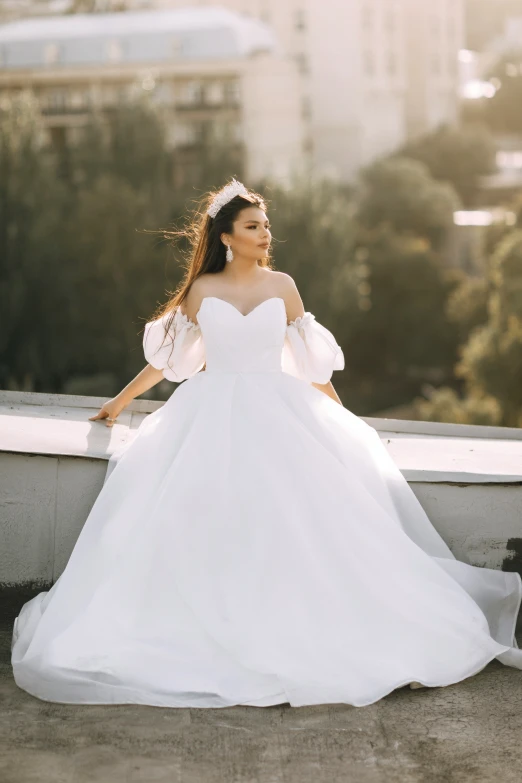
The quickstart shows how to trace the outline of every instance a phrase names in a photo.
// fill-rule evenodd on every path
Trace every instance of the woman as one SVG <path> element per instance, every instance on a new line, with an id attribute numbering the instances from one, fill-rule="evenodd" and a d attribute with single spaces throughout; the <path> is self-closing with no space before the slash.
<path id="1" fill-rule="evenodd" d="M 270 230 L 263 199 L 233 179 L 222 191 L 210 194 L 195 232 L 191 265 L 176 295 L 144 330 L 145 369 L 91 419 L 112 426 L 125 405 L 164 378 L 182 382 L 164 406 L 145 419 L 100 492 L 62 575 L 49 591 L 24 604 L 13 630 L 12 663 L 17 685 L 41 699 L 69 703 L 135 703 L 174 707 L 264 706 L 287 703 L 293 706 L 340 702 L 358 706 L 371 704 L 402 685 L 446 686 L 474 675 L 493 659 L 522 669 L 522 656 L 513 634 L 522 594 L 521 576 L 459 563 L 439 536 L 373 428 L 343 407 L 330 381 L 333 371 L 344 369 L 344 356 L 333 335 L 305 310 L 292 278 L 269 267 Z"/>

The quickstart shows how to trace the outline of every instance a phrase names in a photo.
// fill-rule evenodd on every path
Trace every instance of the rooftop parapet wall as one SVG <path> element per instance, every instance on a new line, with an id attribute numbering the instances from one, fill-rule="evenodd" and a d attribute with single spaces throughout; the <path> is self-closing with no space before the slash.
<path id="1" fill-rule="evenodd" d="M 106 398 L 81 397 L 0 391 L 0 586 L 39 586 L 44 589 L 54 583 L 63 570 L 90 510 L 103 484 L 111 454 L 131 440 L 144 417 L 164 403 L 138 399 L 122 412 L 113 428 L 89 420 Z M 476 565 L 522 571 L 522 429 L 444 424 L 362 417 L 375 428 L 435 526 L 458 558 Z"/>

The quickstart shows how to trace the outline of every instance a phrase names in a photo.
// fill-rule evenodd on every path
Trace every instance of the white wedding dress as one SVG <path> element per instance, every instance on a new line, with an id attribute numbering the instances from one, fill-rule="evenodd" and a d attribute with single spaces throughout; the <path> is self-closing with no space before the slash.
<path id="1" fill-rule="evenodd" d="M 267 706 L 288 702 L 294 706 L 329 703 L 365 706 L 414 680 L 429 686 L 445 686 L 475 674 L 493 659 L 522 669 L 522 655 L 513 636 L 522 593 L 521 576 L 458 562 L 432 525 L 374 429 L 310 384 L 327 382 L 344 364 L 343 354 L 331 333 L 308 312 L 288 325 L 283 298 L 268 298 L 245 316 L 223 298 L 205 297 L 195 323 L 177 308 L 169 342 L 161 348 L 163 326 L 160 320 L 146 324 L 145 358 L 171 380 L 183 381 L 163 407 L 145 419 L 100 492 L 62 575 L 48 592 L 42 592 L 23 606 L 13 629 L 12 664 L 17 685 L 46 701 L 92 704 L 134 703 L 173 707 Z"/>

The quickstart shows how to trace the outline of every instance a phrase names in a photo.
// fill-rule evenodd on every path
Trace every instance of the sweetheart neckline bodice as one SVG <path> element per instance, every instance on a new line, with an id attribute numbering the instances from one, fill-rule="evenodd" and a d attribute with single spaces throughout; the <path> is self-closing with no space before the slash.
<path id="1" fill-rule="evenodd" d="M 241 318 L 247 318 L 265 304 L 273 300 L 281 301 L 284 306 L 284 300 L 282 297 L 274 296 L 266 298 L 260 302 L 246 314 L 241 312 L 237 307 L 227 300 L 214 296 L 204 296 L 201 301 L 200 306 L 196 315 L 197 320 L 206 300 L 215 300 L 220 301 L 231 307 L 235 311 L 236 311 Z M 192 321 L 195 325 L 199 325 L 197 321 Z M 285 314 L 286 312 L 286 306 L 285 308 Z"/>
<path id="2" fill-rule="evenodd" d="M 197 315 L 201 314 L 201 322 L 195 322 L 182 312 L 180 305 L 174 308 L 174 318 L 169 321 L 164 316 L 146 324 L 143 344 L 147 361 L 157 369 L 162 369 L 166 378 L 178 382 L 194 375 L 204 366 L 206 370 L 232 373 L 284 371 L 309 382 L 326 383 L 329 379 L 333 369 L 344 369 L 343 352 L 330 331 L 316 321 L 314 314 L 308 311 L 288 323 L 284 297 L 276 296 L 267 297 L 245 314 L 229 301 L 216 296 L 204 296 L 201 301 Z M 213 300 L 225 303 L 224 313 L 217 307 L 204 304 Z M 269 310 L 270 302 L 276 302 L 279 309 Z M 232 310 L 233 316 L 226 317 Z"/>

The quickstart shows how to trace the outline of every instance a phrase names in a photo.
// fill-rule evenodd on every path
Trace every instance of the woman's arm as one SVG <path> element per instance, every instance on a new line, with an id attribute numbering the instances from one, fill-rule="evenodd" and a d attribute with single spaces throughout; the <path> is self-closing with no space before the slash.
<path id="1" fill-rule="evenodd" d="M 341 400 L 337 394 L 335 390 L 331 381 L 330 380 L 327 384 L 323 384 L 313 383 L 311 385 L 323 392 L 337 402 L 342 406 Z"/>
<path id="2" fill-rule="evenodd" d="M 111 427 L 119 414 L 131 401 L 151 388 L 164 378 L 162 370 L 157 369 L 147 364 L 143 370 L 121 391 L 112 399 L 105 402 L 99 412 L 88 420 L 94 421 L 102 419 L 107 419 L 106 426 Z"/>
<path id="3" fill-rule="evenodd" d="M 305 312 L 304 305 L 294 280 L 291 276 L 285 273 L 280 273 L 282 284 L 282 291 L 288 318 L 289 321 L 293 321 L 298 317 L 302 317 Z M 342 406 L 342 402 L 336 392 L 331 381 L 325 384 L 312 383 L 313 386 L 324 393 Z"/>

